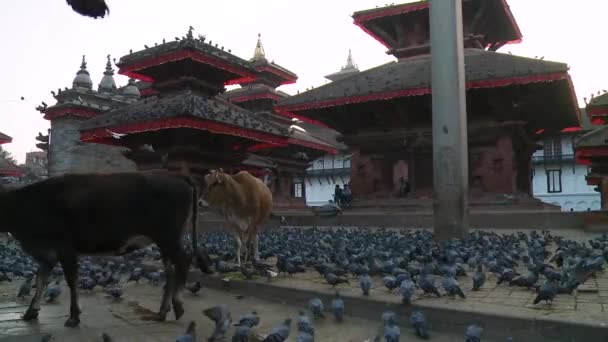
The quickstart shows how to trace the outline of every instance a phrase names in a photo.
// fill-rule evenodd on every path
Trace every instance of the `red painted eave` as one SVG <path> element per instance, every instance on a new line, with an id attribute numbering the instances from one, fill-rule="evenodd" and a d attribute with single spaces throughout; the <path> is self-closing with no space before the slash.
<path id="1" fill-rule="evenodd" d="M 390 49 L 390 45 L 370 28 L 366 24 L 368 21 L 385 17 L 398 15 L 406 13 L 429 9 L 430 5 L 428 1 L 422 2 L 410 3 L 394 6 L 390 6 L 386 8 L 357 15 L 356 13 L 352 16 L 355 24 L 368 34 L 387 48 Z M 517 44 L 522 42 L 523 36 L 519 27 L 506 1 L 507 0 L 500 0 L 506 15 L 512 26 L 515 31 L 516 38 L 510 41 L 503 42 L 506 44 Z"/>
<path id="2" fill-rule="evenodd" d="M 185 59 L 190 59 L 228 72 L 239 76 L 225 82 L 226 85 L 236 84 L 256 79 L 256 75 L 253 71 L 241 66 L 210 55 L 201 53 L 197 51 L 185 50 L 187 51 L 179 51 L 159 56 L 151 57 L 143 60 L 139 62 L 121 66 L 118 72 L 120 74 L 146 82 L 155 82 L 152 77 L 142 74 L 141 70 L 154 66 Z"/>
<path id="3" fill-rule="evenodd" d="M 120 143 L 120 139 L 112 139 L 112 133 L 125 134 L 132 134 L 178 128 L 187 128 L 207 131 L 212 133 L 237 136 L 256 141 L 278 144 L 285 142 L 286 138 L 268 133 L 256 131 L 244 128 L 201 119 L 186 117 L 176 117 L 144 122 L 128 124 L 82 131 L 81 134 L 81 141 L 86 142 L 94 142 L 115 145 Z"/>
<path id="4" fill-rule="evenodd" d="M 367 95 L 360 95 L 337 98 L 314 102 L 280 106 L 275 107 L 276 112 L 287 117 L 294 117 L 306 122 L 311 122 L 316 124 L 320 124 L 320 122 L 295 113 L 313 109 L 325 108 L 343 105 L 383 100 L 389 100 L 404 97 L 418 96 L 431 94 L 431 87 L 423 87 L 385 92 L 381 92 Z M 568 82 L 573 103 L 576 103 L 576 98 L 570 76 L 566 73 L 557 73 L 542 75 L 526 76 L 510 78 L 486 80 L 467 82 L 466 87 L 468 89 L 495 88 L 535 83 L 561 81 L 564 80 Z M 575 112 L 578 122 L 578 112 Z M 574 111 L 579 111 L 577 107 Z M 327 127 L 324 123 L 323 126 Z"/>

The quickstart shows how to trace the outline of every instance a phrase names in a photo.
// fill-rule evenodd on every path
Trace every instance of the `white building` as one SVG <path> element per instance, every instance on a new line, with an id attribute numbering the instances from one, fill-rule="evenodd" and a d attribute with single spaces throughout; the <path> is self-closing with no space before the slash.
<path id="1" fill-rule="evenodd" d="M 350 155 L 327 155 L 314 161 L 307 170 L 306 174 L 306 178 L 304 183 L 305 189 L 306 202 L 308 206 L 319 206 L 328 203 L 329 200 L 333 200 L 335 187 L 336 184 L 343 188 L 350 180 L 350 170 L 351 164 Z"/>
<path id="2" fill-rule="evenodd" d="M 541 142 L 543 149 L 535 152 L 533 156 L 533 192 L 535 197 L 549 204 L 561 206 L 562 211 L 578 211 L 597 210 L 601 208 L 601 194 L 594 190 L 594 186 L 587 186 L 585 178 L 589 171 L 587 165 L 577 165 L 575 159 L 574 142 L 581 132 L 565 132 L 559 135 L 547 137 Z"/>

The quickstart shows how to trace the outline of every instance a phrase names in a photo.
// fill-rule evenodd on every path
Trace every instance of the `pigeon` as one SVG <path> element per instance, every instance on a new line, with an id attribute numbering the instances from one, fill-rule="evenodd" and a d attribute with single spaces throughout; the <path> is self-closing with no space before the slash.
<path id="1" fill-rule="evenodd" d="M 185 334 L 181 335 L 177 337 L 176 342 L 195 342 L 196 340 L 196 323 L 193 321 L 191 321 L 188 326 L 186 331 Z"/>
<path id="2" fill-rule="evenodd" d="M 553 281 L 549 280 L 547 280 L 543 285 L 538 288 L 538 293 L 533 303 L 537 304 L 544 300 L 547 303 L 552 302 L 555 297 L 557 293 L 557 287 Z"/>
<path id="3" fill-rule="evenodd" d="M 303 310 L 300 310 L 299 313 L 298 317 L 297 326 L 298 331 L 303 332 L 305 332 L 313 336 L 314 336 L 314 328 L 310 319 Z"/>
<path id="4" fill-rule="evenodd" d="M 427 320 L 425 316 L 422 312 L 418 311 L 414 311 L 410 316 L 410 324 L 414 329 L 417 336 L 423 339 L 427 339 L 430 337 L 429 332 L 429 325 Z"/>
<path id="5" fill-rule="evenodd" d="M 236 327 L 235 331 L 232 338 L 232 342 L 247 342 L 249 341 L 252 334 L 252 327 L 245 325 L 241 325 Z"/>
<path id="6" fill-rule="evenodd" d="M 271 333 L 262 341 L 264 342 L 282 342 L 286 341 L 290 334 L 291 324 L 291 319 L 287 318 L 278 326 L 272 329 Z"/>
<path id="7" fill-rule="evenodd" d="M 106 288 L 105 292 L 114 298 L 117 299 L 121 297 L 123 293 L 123 290 L 121 286 L 117 284 Z"/>
<path id="8" fill-rule="evenodd" d="M 336 292 L 335 297 L 332 301 L 331 304 L 331 309 L 336 321 L 341 322 L 343 321 L 344 313 L 344 302 L 342 298 L 340 296 L 339 292 Z"/>
<path id="9" fill-rule="evenodd" d="M 481 335 L 483 331 L 483 329 L 479 324 L 475 323 L 470 325 L 466 328 L 465 335 L 465 342 L 481 342 Z"/>
<path id="10" fill-rule="evenodd" d="M 61 293 L 61 291 L 60 280 L 56 280 L 55 283 L 48 286 L 45 297 L 47 302 L 48 303 L 53 302 Z"/>
<path id="11" fill-rule="evenodd" d="M 359 284 L 364 296 L 369 296 L 369 293 L 372 286 L 372 281 L 370 276 L 366 273 L 362 274 L 364 275 L 361 275 Z"/>
<path id="12" fill-rule="evenodd" d="M 383 278 L 383 282 L 385 286 L 389 291 L 389 292 L 398 287 L 401 284 L 398 284 L 396 278 L 392 276 L 387 276 Z"/>
<path id="13" fill-rule="evenodd" d="M 415 287 L 415 283 L 408 279 L 404 279 L 401 283 L 399 287 L 399 291 L 402 297 L 402 303 L 407 305 L 411 303 L 412 298 L 415 293 L 416 288 Z"/>
<path id="14" fill-rule="evenodd" d="M 193 295 L 197 295 L 197 294 L 200 290 L 202 286 L 200 281 L 196 281 L 196 282 L 190 285 L 186 286 L 186 287 Z"/>
<path id="15" fill-rule="evenodd" d="M 399 342 L 400 336 L 400 330 L 398 326 L 393 322 L 390 322 L 390 323 L 384 326 L 384 331 L 385 341 L 388 342 Z"/>
<path id="16" fill-rule="evenodd" d="M 314 318 L 324 318 L 324 307 L 323 303 L 320 298 L 314 298 L 309 301 L 309 308 L 312 313 Z"/>
<path id="17" fill-rule="evenodd" d="M 434 280 L 431 276 L 427 274 L 423 274 L 419 279 L 419 286 L 423 291 L 426 294 L 434 294 L 438 297 L 442 297 L 435 285 Z"/>
<path id="18" fill-rule="evenodd" d="M 466 297 L 459 285 L 457 281 L 454 278 L 450 277 L 445 277 L 442 281 L 442 285 L 445 290 L 449 296 L 453 297 L 457 295 L 464 299 Z"/>
<path id="19" fill-rule="evenodd" d="M 308 333 L 303 331 L 299 331 L 297 336 L 296 338 L 296 342 L 314 342 L 314 336 Z"/>
<path id="20" fill-rule="evenodd" d="M 32 278 L 27 278 L 21 286 L 20 286 L 17 297 L 19 298 L 23 298 L 30 295 L 30 294 L 32 287 Z"/>
<path id="21" fill-rule="evenodd" d="M 114 341 L 112 337 L 108 334 L 104 332 L 103 334 L 102 332 L 102 341 L 105 342 L 112 342 Z"/>
<path id="22" fill-rule="evenodd" d="M 342 283 L 348 283 L 348 279 L 340 277 L 332 273 L 328 273 L 330 272 L 324 274 L 325 278 L 328 284 L 332 285 L 332 287 L 334 287 L 339 284 Z"/>
<path id="23" fill-rule="evenodd" d="M 49 342 L 53 340 L 53 335 L 49 334 L 44 334 L 46 335 L 43 335 L 40 341 L 43 342 Z"/>
<path id="24" fill-rule="evenodd" d="M 219 341 L 223 339 L 227 331 L 232 323 L 232 318 L 230 313 L 226 307 L 222 305 L 218 305 L 204 310 L 203 314 L 215 323 L 215 328 L 213 332 L 211 337 L 209 337 L 208 341 Z"/>
<path id="25" fill-rule="evenodd" d="M 239 322 L 234 325 L 237 326 L 247 326 L 251 328 L 255 327 L 255 326 L 259 325 L 260 321 L 260 318 L 257 312 L 255 310 L 250 313 L 248 313 L 244 315 L 240 318 Z"/>
<path id="26" fill-rule="evenodd" d="M 486 275 L 483 271 L 483 267 L 481 264 L 477 265 L 477 269 L 473 276 L 473 286 L 472 291 L 478 291 L 484 284 L 486 279 Z"/>
<path id="27" fill-rule="evenodd" d="M 104 18 L 106 14 L 109 14 L 109 9 L 105 1 L 106 0 L 67 0 L 68 5 L 76 12 L 80 15 L 96 19 L 99 17 Z"/>
<path id="28" fill-rule="evenodd" d="M 386 325 L 392 322 L 393 323 L 395 323 L 396 315 L 394 312 L 389 310 L 382 313 L 381 319 L 383 323 L 383 325 Z"/>

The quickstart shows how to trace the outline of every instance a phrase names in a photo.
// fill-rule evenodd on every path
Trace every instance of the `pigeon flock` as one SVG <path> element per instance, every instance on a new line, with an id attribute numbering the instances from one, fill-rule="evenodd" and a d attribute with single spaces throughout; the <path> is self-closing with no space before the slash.
<path id="1" fill-rule="evenodd" d="M 340 283 L 359 284 L 362 296 L 373 296 L 375 291 L 381 291 L 380 284 L 401 298 L 403 304 L 408 305 L 422 296 L 447 296 L 466 300 L 467 292 L 480 290 L 488 279 L 496 279 L 498 286 L 513 286 L 525 288 L 536 292 L 535 304 L 542 302 L 549 304 L 559 295 L 570 294 L 581 284 L 603 270 L 608 257 L 608 235 L 602 235 L 584 242 L 570 240 L 547 231 L 535 231 L 506 234 L 477 230 L 464 240 L 455 239 L 440 243 L 434 241 L 432 233 L 425 230 L 402 230 L 367 228 L 330 228 L 286 228 L 272 229 L 261 233 L 259 241 L 260 259 L 238 268 L 233 262 L 235 258 L 235 242 L 229 233 L 222 231 L 207 232 L 199 239 L 200 249 L 206 251 L 213 259 L 215 271 L 221 274 L 239 272 L 246 278 L 263 277 L 270 279 L 306 272 L 316 272 L 336 291 L 333 300 L 326 305 L 318 298 L 312 298 L 309 303 L 310 317 L 302 310 L 297 318 L 297 341 L 314 341 L 313 321 L 325 318 L 325 313 L 329 311 L 338 324 L 348 312 L 339 291 Z M 83 292 L 101 288 L 109 297 L 120 298 L 123 294 L 124 283 L 145 281 L 158 286 L 164 285 L 165 276 L 162 267 L 154 268 L 149 265 L 159 264 L 161 257 L 158 248 L 151 246 L 120 257 L 81 257 L 79 264 L 79 287 Z M 4 243 L 0 243 L 0 283 L 18 279 L 23 282 L 15 296 L 22 298 L 30 297 L 37 266 L 30 257 L 22 252 L 18 243 L 9 236 Z M 256 312 L 252 312 L 233 324 L 228 307 L 216 306 L 202 312 L 215 323 L 215 329 L 208 341 L 223 340 L 229 328 L 235 326 L 232 341 L 249 341 L 260 319 Z M 382 331 L 375 340 L 399 341 L 400 329 L 395 322 L 395 312 L 385 312 L 382 317 Z M 413 332 L 422 339 L 430 339 L 431 324 L 422 311 L 413 311 L 409 320 Z M 60 266 L 55 266 L 44 297 L 47 302 L 54 302 L 60 296 L 63 272 Z M 291 317 L 270 330 L 263 341 L 286 341 L 291 329 Z M 465 330 L 465 341 L 481 341 L 482 323 L 476 322 Z M 176 341 L 196 341 L 193 322 L 186 334 Z M 204 285 L 198 281 L 187 285 L 187 290 L 196 295 Z M 458 280 L 467 277 L 472 278 L 472 288 L 463 288 Z M 186 249 L 190 244 L 188 235 L 184 242 Z"/>

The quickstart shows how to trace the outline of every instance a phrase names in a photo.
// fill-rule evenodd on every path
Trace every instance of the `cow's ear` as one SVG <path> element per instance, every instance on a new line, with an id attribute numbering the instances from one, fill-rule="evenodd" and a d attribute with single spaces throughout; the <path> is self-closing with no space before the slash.
<path id="1" fill-rule="evenodd" d="M 223 183 L 223 178 L 222 180 L 221 174 L 216 172 L 214 175 L 215 181 L 215 182 L 219 184 Z"/>
<path id="2" fill-rule="evenodd" d="M 224 168 L 219 168 L 219 172 L 221 173 L 225 173 L 223 169 Z"/>

